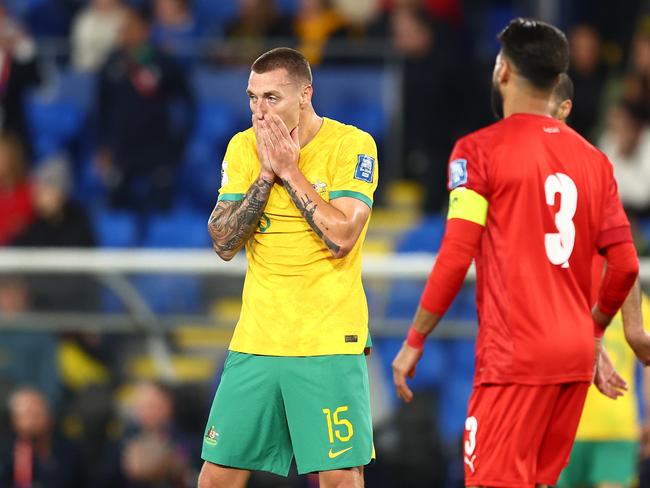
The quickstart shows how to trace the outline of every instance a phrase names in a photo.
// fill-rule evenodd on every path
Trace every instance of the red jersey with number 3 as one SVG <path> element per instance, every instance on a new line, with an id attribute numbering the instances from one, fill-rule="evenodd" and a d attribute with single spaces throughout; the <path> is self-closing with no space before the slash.
<path id="1" fill-rule="evenodd" d="M 476 260 L 479 327 L 476 354 L 475 384 L 548 384 L 591 380 L 594 361 L 594 340 L 591 313 L 591 271 L 594 252 L 630 239 L 629 224 L 619 198 L 611 164 L 606 156 L 566 125 L 549 117 L 530 114 L 516 114 L 458 140 L 450 159 L 449 190 L 464 187 L 478 193 L 488 201 L 487 220 Z"/>

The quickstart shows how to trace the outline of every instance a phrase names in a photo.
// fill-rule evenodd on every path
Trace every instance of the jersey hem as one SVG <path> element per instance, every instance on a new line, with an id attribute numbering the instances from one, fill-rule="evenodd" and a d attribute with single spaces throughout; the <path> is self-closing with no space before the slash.
<path id="1" fill-rule="evenodd" d="M 244 193 L 223 193 L 225 194 L 220 194 L 217 201 L 239 201 L 243 199 L 245 195 Z"/>
<path id="2" fill-rule="evenodd" d="M 362 193 L 350 190 L 339 190 L 335 191 L 330 191 L 329 195 L 330 201 L 339 198 L 343 197 L 347 197 L 354 198 L 361 201 L 367 205 L 371 210 L 373 205 L 373 201 L 369 197 Z"/>
<path id="3" fill-rule="evenodd" d="M 527 376 L 523 377 L 517 376 L 487 376 L 483 378 L 474 378 L 473 387 L 481 386 L 514 384 L 534 386 L 556 384 L 583 382 L 591 383 L 592 379 L 592 373 L 580 373 L 580 374 L 545 377 L 541 376 Z"/>
<path id="4" fill-rule="evenodd" d="M 351 355 L 365 355 L 365 348 L 372 349 L 372 347 L 367 346 L 364 344 L 359 350 L 347 351 L 344 352 L 335 350 L 320 350 L 315 352 L 305 353 L 294 353 L 288 354 L 277 351 L 269 351 L 267 350 L 263 351 L 253 348 L 248 348 L 233 346 L 229 346 L 228 350 L 234 352 L 253 355 L 262 356 L 287 357 L 311 357 L 328 356 Z"/>
<path id="5" fill-rule="evenodd" d="M 230 468 L 241 469 L 252 471 L 263 471 L 272 473 L 280 476 L 287 477 L 289 472 L 290 466 L 280 469 L 259 463 L 255 463 L 237 462 L 218 460 L 219 456 L 208 455 L 204 453 L 200 456 L 203 460 L 214 464 Z"/>
<path id="6" fill-rule="evenodd" d="M 482 486 L 497 486 L 507 488 L 521 488 L 522 485 L 527 486 L 534 486 L 536 482 L 515 481 L 493 480 L 486 480 L 482 478 L 466 478 L 464 485 L 465 487 Z"/>

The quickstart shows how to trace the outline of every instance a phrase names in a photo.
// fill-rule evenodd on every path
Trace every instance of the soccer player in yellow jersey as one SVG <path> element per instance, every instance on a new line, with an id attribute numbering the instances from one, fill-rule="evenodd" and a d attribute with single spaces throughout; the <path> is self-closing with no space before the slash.
<path id="1" fill-rule="evenodd" d="M 252 469 L 286 475 L 294 456 L 299 473 L 319 472 L 320 487 L 363 487 L 363 466 L 371 462 L 373 451 L 368 378 L 364 350 L 369 341 L 367 305 L 361 279 L 361 250 L 378 180 L 376 145 L 371 136 L 357 128 L 317 115 L 312 106 L 312 77 L 309 64 L 300 52 L 283 47 L 265 53 L 253 63 L 247 89 L 254 127 L 232 137 L 222 165 L 222 186 L 208 225 L 216 253 L 227 261 L 245 246 L 248 263 L 241 312 L 206 427 L 201 457 L 205 460 L 199 479 L 199 488 L 244 487 Z"/>

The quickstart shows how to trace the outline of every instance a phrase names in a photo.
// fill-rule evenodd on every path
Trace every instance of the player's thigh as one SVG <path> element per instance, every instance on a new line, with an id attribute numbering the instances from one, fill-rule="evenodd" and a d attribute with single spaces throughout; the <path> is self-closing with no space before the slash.
<path id="1" fill-rule="evenodd" d="M 319 473 L 319 488 L 363 488 L 364 484 L 363 471 L 363 466 L 346 469 L 329 471 L 323 471 Z"/>
<path id="2" fill-rule="evenodd" d="M 333 355 L 312 357 L 292 358 L 291 366 L 283 375 L 282 390 L 298 473 L 319 472 L 363 466 L 369 463 L 374 455 L 367 365 L 365 355 Z"/>
<path id="3" fill-rule="evenodd" d="M 535 486 L 536 459 L 548 419 L 548 414 L 554 403 L 558 388 L 553 386 L 529 386 L 528 385 L 482 385 L 474 388 L 469 403 L 464 435 L 463 456 L 466 486 Z"/>
<path id="4" fill-rule="evenodd" d="M 221 466 L 205 461 L 201 470 L 198 481 L 198 488 L 244 488 L 246 485 L 250 476 L 250 471 Z"/>
<path id="5" fill-rule="evenodd" d="M 632 486 L 637 471 L 638 451 L 638 442 L 632 441 L 602 441 L 595 444 L 594 465 L 590 484 L 596 486 Z"/>
<path id="6" fill-rule="evenodd" d="M 224 371 L 211 408 L 203 439 L 202 458 L 214 464 L 232 468 L 267 471 L 287 476 L 292 456 L 291 443 L 280 388 L 280 377 L 283 357 L 261 356 L 230 352 L 224 367 Z"/>
<path id="7" fill-rule="evenodd" d="M 541 484 L 555 485 L 562 471 L 569 461 L 570 456 L 589 386 L 589 382 L 576 382 L 559 385 L 560 390 L 554 404 L 551 408 L 551 412 L 538 455 L 536 481 Z"/>

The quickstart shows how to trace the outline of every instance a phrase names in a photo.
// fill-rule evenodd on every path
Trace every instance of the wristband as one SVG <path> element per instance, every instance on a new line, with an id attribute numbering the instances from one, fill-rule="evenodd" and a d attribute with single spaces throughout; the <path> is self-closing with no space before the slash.
<path id="1" fill-rule="evenodd" d="M 412 325 L 409 329 L 406 340 L 406 343 L 411 347 L 418 349 L 423 349 L 426 339 L 427 335 L 417 331 Z"/>
<path id="2" fill-rule="evenodd" d="M 607 328 L 602 326 L 595 321 L 593 321 L 594 325 L 594 337 L 597 339 L 601 339 L 604 335 L 606 329 Z"/>

